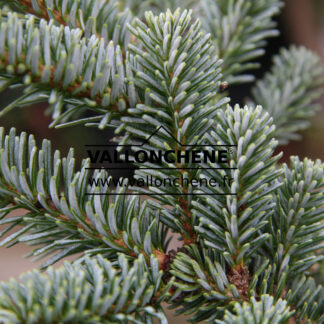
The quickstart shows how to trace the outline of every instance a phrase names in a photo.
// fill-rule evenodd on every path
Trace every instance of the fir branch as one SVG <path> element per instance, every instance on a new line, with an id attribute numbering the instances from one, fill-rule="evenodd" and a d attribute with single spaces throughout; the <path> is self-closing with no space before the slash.
<path id="1" fill-rule="evenodd" d="M 64 122 L 74 114 L 89 109 L 101 114 L 94 119 L 103 120 L 102 128 L 110 121 L 114 114 L 125 113 L 128 104 L 134 105 L 138 99 L 133 85 L 127 83 L 127 78 L 132 76 L 128 60 L 124 61 L 120 48 L 111 42 L 105 47 L 103 38 L 100 40 L 94 36 L 88 40 L 82 37 L 82 33 L 79 29 L 71 30 L 67 27 L 57 27 L 43 20 L 37 25 L 34 18 L 22 19 L 15 14 L 8 13 L 8 17 L 1 15 L 0 20 L 0 61 L 1 91 L 10 86 L 26 85 L 25 93 L 18 99 L 2 110 L 1 115 L 16 107 L 28 105 L 42 101 L 49 101 L 55 124 Z M 63 104 L 66 104 L 67 111 L 63 112 Z"/>
<path id="2" fill-rule="evenodd" d="M 313 115 L 321 106 L 313 102 L 324 92 L 321 88 L 324 83 L 324 68 L 319 57 L 315 54 L 303 47 L 297 47 L 293 46 L 288 50 L 283 48 L 280 54 L 274 57 L 274 63 L 271 72 L 267 73 L 263 79 L 258 81 L 253 91 L 253 98 L 256 103 L 263 106 L 273 118 L 276 126 L 276 137 L 281 144 L 285 144 L 290 140 L 300 139 L 300 135 L 295 133 L 306 128 L 311 124 L 306 119 Z"/>
<path id="3" fill-rule="evenodd" d="M 315 55 L 303 48 L 284 50 L 275 59 L 274 67 L 253 90 L 255 105 L 250 107 L 225 107 L 229 100 L 220 92 L 228 83 L 222 83 L 221 64 L 229 84 L 251 81 L 248 71 L 258 65 L 252 62 L 263 53 L 266 38 L 277 35 L 273 18 L 282 5 L 280 0 L 203 0 L 203 8 L 189 0 L 164 1 L 148 0 L 136 8 L 141 16 L 144 8 L 159 10 L 169 5 L 193 5 L 196 17 L 200 16 L 208 34 L 202 31 L 200 20 L 192 21 L 192 11 L 168 11 L 157 16 L 150 12 L 128 24 L 132 16 L 125 6 L 128 1 L 15 0 L 11 2 L 0 1 L 8 5 L 0 14 L 0 91 L 9 87 L 26 86 L 23 95 L 2 110 L 0 116 L 14 108 L 48 100 L 53 118 L 52 126 L 83 124 L 101 127 L 114 126 L 117 144 L 133 146 L 134 154 L 158 150 L 171 153 L 159 166 L 152 162 L 139 163 L 134 175 L 138 180 L 149 175 L 164 185 L 146 188 L 129 188 L 124 181 L 114 190 L 110 189 L 108 174 L 102 170 L 91 173 L 89 160 L 82 161 L 81 170 L 75 171 L 73 150 L 63 159 L 58 151 L 52 154 L 49 140 L 44 140 L 39 150 L 33 137 L 23 133 L 17 136 L 13 128 L 7 136 L 0 128 L 0 225 L 4 227 L 0 235 L 10 234 L 0 243 L 9 247 L 20 242 L 36 245 L 31 257 L 52 256 L 41 266 L 45 268 L 68 255 L 83 253 L 78 260 L 58 270 L 50 269 L 47 276 L 35 271 L 22 277 L 23 283 L 14 280 L 0 285 L 0 322 L 56 323 L 61 322 L 88 323 L 152 323 L 155 317 L 166 324 L 160 302 L 167 301 L 181 313 L 189 314 L 194 322 L 206 320 L 221 324 L 246 322 L 271 324 L 290 322 L 324 323 L 324 292 L 306 272 L 323 258 L 324 164 L 292 157 L 290 167 L 277 165 L 280 155 L 273 155 L 278 144 L 297 137 L 295 132 L 307 126 L 302 120 L 316 110 L 313 100 L 319 97 L 324 71 Z M 202 163 L 182 158 L 203 146 L 209 154 L 212 147 L 224 148 L 228 159 L 198 159 Z M 169 229 L 180 234 L 184 246 L 168 253 L 166 235 Z M 138 193 L 147 193 L 155 198 L 141 202 Z M 90 110 L 97 115 L 80 119 L 85 110 Z M 192 178 L 202 180 L 198 190 L 191 182 Z M 10 215 L 18 209 L 23 215 Z"/>
<path id="4" fill-rule="evenodd" d="M 0 209 L 0 225 L 9 225 L 1 232 L 1 236 L 17 226 L 23 227 L 6 238 L 0 244 L 11 246 L 19 242 L 25 242 L 38 247 L 30 254 L 38 258 L 54 254 L 41 267 L 46 267 L 69 255 L 81 252 L 88 255 L 94 255 L 100 253 L 110 260 L 115 260 L 118 252 L 122 252 L 134 258 L 141 253 L 147 256 L 154 253 L 158 258 L 162 268 L 166 260 L 165 251 L 167 247 L 165 241 L 167 228 L 159 223 L 159 215 L 148 208 L 145 201 L 142 205 L 138 196 L 125 197 L 126 187 L 119 187 L 114 191 L 107 186 L 97 187 L 88 183 L 90 175 L 90 160 L 84 160 L 80 171 L 74 172 L 75 160 L 71 149 L 67 158 L 61 158 L 59 150 L 52 155 L 50 141 L 44 140 L 40 150 L 36 147 L 33 135 L 27 137 L 26 132 L 17 137 L 13 128 L 7 136 L 1 127 L 0 150 L 0 193 L 7 198 L 6 204 Z M 6 218 L 9 213 L 19 207 L 25 210 L 26 215 Z M 96 172 L 93 176 L 95 182 L 102 177 L 109 178 L 104 171 Z"/>
<path id="5" fill-rule="evenodd" d="M 239 324 L 243 323 L 256 324 L 282 324 L 286 323 L 292 316 L 294 312 L 291 312 L 287 304 L 287 301 L 279 299 L 278 301 L 275 301 L 273 297 L 268 295 L 262 295 L 260 301 L 258 301 L 253 298 L 248 302 L 245 302 L 242 306 L 240 303 L 236 303 L 234 307 L 234 314 L 228 311 L 227 310 L 223 320 L 216 320 L 216 324 Z"/>
<path id="6" fill-rule="evenodd" d="M 0 321 L 15 323 L 118 323 L 152 323 L 154 317 L 159 319 L 161 323 L 168 323 L 160 303 L 167 299 L 170 285 L 164 285 L 161 279 L 162 273 L 155 258 L 151 256 L 149 269 L 142 254 L 134 261 L 134 265 L 130 267 L 125 256 L 121 254 L 114 265 L 100 256 L 92 259 L 86 258 L 84 264 L 76 263 L 71 265 L 67 262 L 59 270 L 49 269 L 47 275 L 42 274 L 38 271 L 33 271 L 21 276 L 22 283 L 13 279 L 8 283 L 1 283 L 0 290 Z"/>
<path id="7" fill-rule="evenodd" d="M 240 273 L 244 270 L 246 261 L 256 253 L 262 243 L 269 239 L 270 234 L 265 231 L 265 227 L 273 211 L 274 205 L 272 195 L 281 184 L 276 180 L 283 171 L 275 167 L 281 155 L 273 156 L 277 143 L 274 137 L 275 127 L 269 114 L 265 113 L 260 106 L 255 109 L 251 107 L 240 108 L 237 104 L 234 108 L 229 107 L 224 111 L 219 111 L 216 118 L 217 124 L 211 132 L 205 136 L 207 145 L 237 145 L 228 153 L 229 159 L 227 163 L 202 163 L 201 179 L 215 179 L 218 185 L 214 186 L 202 186 L 197 192 L 208 194 L 204 197 L 200 197 L 192 202 L 194 209 L 194 217 L 198 223 L 195 229 L 201 236 L 205 245 L 222 254 L 234 270 Z"/>
<path id="8" fill-rule="evenodd" d="M 192 0 L 166 0 L 162 1 L 156 0 L 148 0 L 144 1 L 140 0 L 119 0 L 124 8 L 129 7 L 136 17 L 143 17 L 146 10 L 147 11 L 151 11 L 155 14 L 159 14 L 159 13 L 167 11 L 169 8 L 172 12 L 180 8 L 181 10 L 190 9 L 194 9 L 195 7 L 199 7 L 199 2 Z"/>
<path id="9" fill-rule="evenodd" d="M 211 322 L 223 317 L 225 309 L 232 309 L 233 304 L 245 301 L 249 301 L 252 296 L 257 298 L 256 283 L 260 281 L 268 265 L 268 261 L 262 261 L 252 275 L 246 267 L 244 272 L 234 274 L 229 268 L 224 258 L 213 249 L 202 249 L 193 244 L 189 246 L 186 246 L 184 251 L 177 253 L 171 266 L 170 272 L 174 277 L 174 288 L 171 290 L 172 296 L 169 302 L 171 304 L 170 308 L 174 308 L 178 307 L 176 315 L 184 313 L 193 316 L 189 319 L 194 322 L 206 321 Z"/>
<path id="10" fill-rule="evenodd" d="M 324 316 L 323 312 L 324 306 L 324 288 L 321 286 L 316 284 L 313 278 L 306 278 L 306 276 L 297 276 L 290 285 L 290 289 L 285 296 L 285 298 L 295 311 L 296 313 L 295 317 L 302 322 L 309 323 L 324 324 Z"/>
<path id="11" fill-rule="evenodd" d="M 210 36 L 201 32 L 199 20 L 190 25 L 191 12 L 184 11 L 182 14 L 179 10 L 172 14 L 169 10 L 166 14 L 155 16 L 150 12 L 145 14 L 145 23 L 136 18 L 134 27 L 130 27 L 132 33 L 138 40 L 143 50 L 130 44 L 129 49 L 135 57 L 139 65 L 139 69 L 134 80 L 135 84 L 148 99 L 146 104 L 139 104 L 134 108 L 127 110 L 133 116 L 122 118 L 123 123 L 116 133 L 126 129 L 127 134 L 120 143 L 132 143 L 134 138 L 143 140 L 147 143 L 140 150 L 159 149 L 165 151 L 174 149 L 175 157 L 178 153 L 183 154 L 185 150 L 190 150 L 190 145 L 198 144 L 202 136 L 211 126 L 217 110 L 228 102 L 227 98 L 218 101 L 216 105 L 210 107 L 208 103 L 218 90 L 221 76 L 220 71 L 221 61 L 215 58 L 210 40 Z M 148 188 L 156 194 L 155 198 L 163 204 L 174 206 L 173 210 L 163 210 L 165 223 L 181 234 L 186 244 L 194 243 L 193 219 L 191 218 L 189 194 L 193 189 L 182 181 L 182 177 L 193 178 L 197 170 L 187 170 L 192 166 L 185 163 L 174 163 L 170 162 L 161 166 L 160 170 L 136 170 L 136 177 L 144 177 L 149 174 L 160 180 L 167 178 L 179 180 L 180 186 L 176 189 L 165 186 L 158 188 Z M 144 168 L 153 167 L 149 164 L 143 164 Z"/>
<path id="12" fill-rule="evenodd" d="M 271 221 L 269 228 L 272 238 L 267 244 L 267 252 L 277 265 L 277 269 L 275 282 L 278 282 L 285 275 L 288 279 L 293 278 L 297 275 L 302 274 L 306 271 L 314 264 L 324 258 L 323 255 L 316 254 L 316 251 L 320 249 L 324 246 L 323 224 L 324 214 L 324 192 L 323 188 L 324 182 L 324 164 L 318 160 L 314 162 L 308 159 L 300 161 L 298 157 L 292 157 L 290 163 L 290 168 L 285 163 L 283 166 L 284 173 L 282 177 L 283 186 L 278 189 L 275 198 L 275 205 L 274 212 L 271 217 Z"/>
<path id="13" fill-rule="evenodd" d="M 118 1 L 114 0 L 106 0 L 102 1 L 92 0 L 86 0 L 76 1 L 70 0 L 66 1 L 40 0 L 35 1 L 29 0 L 16 0 L 12 1 L 1 1 L 5 4 L 9 4 L 13 9 L 18 10 L 23 13 L 29 13 L 50 22 L 51 18 L 57 25 L 67 26 L 70 28 L 78 28 L 82 30 L 85 38 L 90 38 L 94 35 L 105 40 L 105 44 L 112 40 L 116 46 L 118 43 L 122 48 L 126 49 L 129 41 L 129 33 L 126 26 L 132 19 L 132 15 L 127 7 L 124 11 L 120 11 L 120 5 Z"/>
<path id="14" fill-rule="evenodd" d="M 200 13 L 205 30 L 211 33 L 215 42 L 217 55 L 224 60 L 223 71 L 224 79 L 231 84 L 249 82 L 254 80 L 253 74 L 245 74 L 247 70 L 256 68 L 260 65 L 252 61 L 264 54 L 265 39 L 271 37 L 278 35 L 278 31 L 275 29 L 276 23 L 272 20 L 275 15 L 279 13 L 282 2 L 278 0 L 230 0 L 204 0 L 202 3 L 202 13 Z"/>
<path id="15" fill-rule="evenodd" d="M 270 257 L 264 256 L 257 256 L 250 262 L 250 271 L 256 274 L 251 281 L 250 287 L 250 291 L 257 300 L 261 296 L 271 294 L 276 301 L 282 299 L 286 301 L 291 309 L 294 313 L 291 323 L 316 323 L 323 324 L 324 322 L 323 310 L 324 304 L 324 290 L 322 286 L 315 283 L 314 279 L 303 274 L 288 277 L 287 272 L 283 272 L 278 278 L 278 270 L 282 265 L 275 260 L 274 262 L 269 262 Z"/>
<path id="16" fill-rule="evenodd" d="M 283 2 L 278 0 L 205 0 L 198 2 L 187 0 L 164 1 L 152 0 L 143 1 L 139 0 L 121 0 L 124 4 L 132 9 L 136 16 L 144 16 L 145 10 L 152 10 L 156 15 L 169 9 L 174 12 L 177 8 L 186 9 L 193 9 L 194 16 L 200 19 L 205 30 L 212 35 L 212 39 L 216 46 L 215 55 L 224 60 L 223 71 L 224 79 L 231 84 L 249 82 L 254 81 L 254 76 L 246 72 L 260 66 L 255 60 L 264 54 L 264 49 L 267 38 L 277 36 L 279 32 L 275 29 L 276 25 L 272 18 L 279 13 L 282 6 Z"/>
<path id="17" fill-rule="evenodd" d="M 200 251 L 195 244 L 185 246 L 186 251 L 177 253 L 171 267 L 170 273 L 174 276 L 175 280 L 174 285 L 174 291 L 170 300 L 170 307 L 177 308 L 176 316 L 183 313 L 193 316 L 189 319 L 194 322 L 207 321 L 212 321 L 216 318 L 222 317 L 224 307 L 229 305 L 231 301 L 241 300 L 241 296 L 236 286 L 229 281 L 223 262 L 217 258 L 213 257 L 213 255 L 208 255 L 208 251 Z"/>

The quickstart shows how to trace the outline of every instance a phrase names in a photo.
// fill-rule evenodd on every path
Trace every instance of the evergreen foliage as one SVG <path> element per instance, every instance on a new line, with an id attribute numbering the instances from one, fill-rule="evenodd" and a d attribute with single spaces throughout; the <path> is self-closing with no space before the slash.
<path id="1" fill-rule="evenodd" d="M 78 28 L 82 30 L 84 37 L 89 38 L 94 35 L 104 39 L 106 43 L 111 40 L 117 45 L 118 44 L 126 48 L 129 40 L 129 33 L 127 30 L 127 23 L 131 21 L 132 15 L 128 7 L 125 11 L 120 10 L 120 2 L 107 0 L 103 1 L 86 0 L 78 1 L 64 1 L 42 0 L 34 1 L 27 0 L 23 1 L 10 1 L 9 6 L 16 11 L 23 13 L 29 13 L 41 19 L 51 20 L 58 25 L 68 26 L 70 28 Z M 8 4 L 8 1 L 1 1 L 5 4 Z"/>
<path id="2" fill-rule="evenodd" d="M 290 312 L 286 302 L 279 299 L 275 304 L 272 296 L 266 295 L 261 296 L 261 301 L 257 302 L 253 297 L 251 303 L 244 303 L 243 306 L 238 303 L 235 306 L 235 310 L 236 314 L 234 315 L 228 312 L 226 314 L 223 321 L 218 320 L 215 322 L 219 324 L 236 323 L 251 323 L 258 324 L 256 323 L 272 324 L 270 323 L 277 324 L 286 323 L 291 316 L 293 312 Z"/>
<path id="3" fill-rule="evenodd" d="M 281 155 L 273 156 L 277 143 L 273 137 L 275 128 L 269 115 L 263 112 L 261 107 L 253 108 L 246 107 L 242 109 L 237 106 L 233 109 L 221 110 L 217 116 L 218 123 L 214 130 L 206 135 L 208 144 L 213 145 L 220 143 L 224 145 L 238 144 L 233 151 L 229 165 L 231 169 L 218 171 L 225 165 L 215 164 L 202 165 L 203 170 L 201 176 L 205 178 L 221 178 L 225 175 L 233 180 L 229 188 L 207 187 L 199 188 L 205 193 L 216 193 L 217 195 L 202 196 L 201 201 L 193 201 L 194 216 L 199 222 L 195 229 L 200 235 L 206 245 L 223 254 L 229 264 L 234 267 L 244 263 L 250 256 L 254 255 L 259 246 L 269 238 L 269 234 L 261 228 L 267 223 L 274 207 L 272 194 L 276 191 L 281 184 L 276 180 L 283 170 L 275 167 Z M 223 195 L 227 193 L 236 193 L 236 195 Z"/>
<path id="4" fill-rule="evenodd" d="M 162 271 L 158 269 L 158 261 L 152 256 L 148 267 L 142 254 L 131 267 L 122 253 L 118 258 L 118 262 L 114 267 L 112 263 L 100 256 L 92 259 L 86 258 L 84 264 L 76 263 L 72 265 L 66 262 L 64 266 L 57 270 L 50 268 L 47 276 L 36 270 L 20 277 L 25 285 L 13 280 L 8 283 L 2 283 L 0 297 L 0 316 L 5 322 L 18 323 L 22 322 L 31 323 L 57 323 L 61 322 L 70 323 L 138 323 L 139 319 L 148 323 L 153 323 L 153 317 L 157 317 L 162 323 L 166 323 L 166 319 L 162 311 L 151 306 L 162 301 L 167 297 L 171 281 L 166 287 L 162 281 Z M 157 292 L 161 292 L 159 297 L 154 297 Z"/>
<path id="5" fill-rule="evenodd" d="M 278 13 L 283 2 L 276 0 L 261 0 L 243 1 L 245 0 L 232 1 L 220 0 L 222 1 L 208 0 L 202 1 L 203 19 L 205 29 L 211 33 L 216 44 L 217 53 L 224 61 L 223 72 L 225 80 L 230 83 L 240 83 L 252 81 L 254 79 L 253 75 L 243 73 L 260 65 L 252 60 L 264 54 L 265 38 L 276 36 L 278 32 L 275 28 L 275 24 L 272 18 Z"/>
<path id="6" fill-rule="evenodd" d="M 324 91 L 318 87 L 323 83 L 323 73 L 324 69 L 320 62 L 319 57 L 305 48 L 292 46 L 290 49 L 282 49 L 280 54 L 274 57 L 274 63 L 271 72 L 267 73 L 263 80 L 258 81 L 253 91 L 253 96 L 254 100 L 258 105 L 262 105 L 270 114 L 274 118 L 274 122 L 276 126 L 276 137 L 282 144 L 286 144 L 290 140 L 301 138 L 296 132 L 306 128 L 311 124 L 305 119 L 313 114 L 321 107 L 314 102 Z"/>
<path id="7" fill-rule="evenodd" d="M 52 154 L 50 142 L 44 139 L 41 149 L 36 148 L 34 136 L 27 137 L 26 132 L 16 137 L 14 128 L 5 136 L 3 127 L 1 131 L 0 154 L 1 167 L 0 182 L 0 194 L 6 198 L 2 201 L 8 206 L 2 209 L 0 218 L 1 225 L 9 225 L 1 232 L 1 236 L 16 226 L 22 227 L 4 239 L 0 244 L 10 246 L 20 242 L 38 246 L 31 255 L 37 257 L 55 254 L 42 265 L 46 267 L 69 255 L 80 252 L 92 255 L 99 253 L 111 260 L 116 260 L 118 252 L 124 252 L 134 257 L 143 252 L 148 257 L 153 253 L 161 253 L 167 249 L 165 238 L 167 229 L 159 220 L 159 215 L 146 208 L 147 202 L 141 203 L 139 196 L 130 196 L 114 195 L 125 193 L 127 188 L 119 187 L 109 195 L 107 191 L 107 186 L 99 187 L 92 186 L 88 183 L 90 160 L 84 160 L 81 165 L 81 171 L 74 171 L 75 160 L 71 149 L 67 157 L 61 158 L 59 150 Z M 19 208 L 24 209 L 24 216 L 4 218 L 12 211 Z M 105 171 L 97 171 L 93 178 L 109 177 Z M 106 195 L 91 195 L 91 193 L 106 193 Z M 61 191 L 62 186 L 65 190 Z"/>
<path id="8" fill-rule="evenodd" d="M 103 168 L 92 172 L 90 159 L 81 161 L 81 170 L 76 170 L 73 149 L 64 157 L 45 139 L 38 148 L 34 136 L 0 128 L 0 245 L 8 247 L 23 242 L 36 247 L 29 255 L 36 259 L 47 257 L 41 268 L 46 274 L 34 271 L 0 285 L 0 323 L 153 323 L 153 319 L 168 323 L 161 302 L 166 302 L 180 314 L 187 314 L 194 323 L 204 321 L 222 324 L 249 323 L 324 323 L 324 290 L 312 277 L 313 267 L 323 260 L 324 185 L 323 162 L 291 157 L 290 164 L 281 164 L 277 146 L 298 138 L 298 132 L 309 125 L 307 118 L 315 112 L 324 81 L 324 70 L 317 55 L 302 47 L 283 49 L 274 59 L 273 68 L 254 86 L 249 104 L 243 107 L 230 103 L 224 87 L 254 80 L 248 71 L 257 67 L 256 58 L 263 54 L 267 38 L 278 34 L 272 17 L 279 13 L 282 3 L 277 0 L 204 0 L 199 3 L 193 1 L 63 0 L 1 0 L 0 25 L 0 89 L 23 87 L 23 94 L 2 110 L 0 116 L 15 108 L 48 101 L 54 127 L 79 125 L 114 129 L 116 145 L 121 152 L 124 145 L 131 147 L 134 156 L 140 151 L 147 153 L 153 150 L 170 153 L 171 158 L 158 165 L 152 162 L 136 163 L 135 180 L 150 176 L 164 185 L 159 186 L 119 185 L 114 189 L 95 180 L 111 179 Z M 177 157 L 199 150 L 211 153 L 216 147 L 227 154 L 228 160 L 178 161 Z M 47 267 L 72 254 L 76 259 L 56 270 Z M 172 235 L 176 233 L 183 246 L 176 251 L 167 248 Z M 193 185 L 193 178 L 206 184 L 213 180 L 224 185 Z"/>

